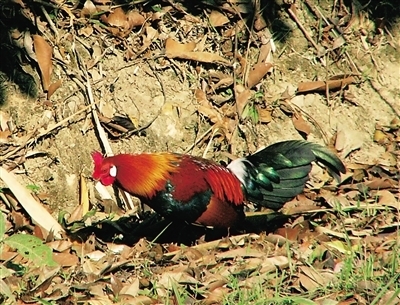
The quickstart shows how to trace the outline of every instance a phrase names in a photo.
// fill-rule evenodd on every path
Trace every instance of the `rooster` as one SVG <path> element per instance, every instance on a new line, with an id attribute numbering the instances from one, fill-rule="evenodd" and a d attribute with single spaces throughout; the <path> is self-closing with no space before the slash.
<path id="1" fill-rule="evenodd" d="M 232 227 L 240 223 L 244 217 L 244 207 L 247 202 L 252 202 L 258 206 L 278 210 L 286 203 L 302 192 L 309 177 L 313 161 L 320 161 L 336 179 L 340 179 L 340 173 L 345 173 L 345 168 L 341 160 L 327 148 L 314 143 L 300 140 L 293 140 L 275 143 L 251 155 L 234 160 L 226 167 L 207 159 L 182 154 L 166 153 L 122 154 L 104 158 L 100 152 L 92 152 L 94 164 L 93 178 L 106 186 L 113 184 L 125 191 L 138 198 L 164 217 L 173 220 L 182 220 L 208 226 L 224 228 Z"/>

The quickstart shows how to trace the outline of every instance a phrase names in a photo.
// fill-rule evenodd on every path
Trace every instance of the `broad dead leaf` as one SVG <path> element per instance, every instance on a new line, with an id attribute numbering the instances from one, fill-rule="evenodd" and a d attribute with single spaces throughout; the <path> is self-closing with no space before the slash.
<path id="1" fill-rule="evenodd" d="M 251 88 L 258 84 L 264 77 L 267 73 L 271 71 L 273 66 L 271 63 L 258 63 L 253 66 L 249 72 L 249 73 L 247 81 L 247 88 Z"/>
<path id="2" fill-rule="evenodd" d="M 167 56 L 176 56 L 177 54 L 186 53 L 194 51 L 196 47 L 196 43 L 195 42 L 191 42 L 183 44 L 178 42 L 171 38 L 167 38 L 165 43 L 165 47 Z"/>
<path id="3" fill-rule="evenodd" d="M 133 28 L 134 27 L 138 26 L 142 26 L 145 22 L 145 18 L 139 12 L 132 10 L 133 11 L 129 11 L 127 15 L 129 26 Z"/>
<path id="4" fill-rule="evenodd" d="M 118 295 L 120 292 L 123 286 L 123 284 L 121 280 L 113 274 L 111 274 L 110 277 L 110 282 L 113 294 L 116 295 Z"/>
<path id="5" fill-rule="evenodd" d="M 127 16 L 124 11 L 121 7 L 117 7 L 106 17 L 104 19 L 107 23 L 107 24 L 111 26 L 124 28 L 125 27 L 128 25 L 128 20 Z"/>
<path id="6" fill-rule="evenodd" d="M 243 86 L 239 84 L 235 86 L 236 105 L 239 116 L 243 113 L 243 111 L 247 104 L 251 96 L 251 91 Z"/>
<path id="7" fill-rule="evenodd" d="M 53 253 L 53 258 L 60 266 L 65 267 L 69 267 L 78 265 L 79 261 L 79 259 L 76 255 L 65 252 L 61 252 L 63 253 Z"/>
<path id="8" fill-rule="evenodd" d="M 396 198 L 394 194 L 387 190 L 378 190 L 377 193 L 378 198 L 379 196 L 378 203 L 382 205 L 387 206 L 393 207 L 399 210 L 400 210 L 400 201 Z"/>
<path id="9" fill-rule="evenodd" d="M 126 37 L 132 30 L 136 26 L 140 26 L 145 23 L 145 19 L 139 12 L 135 11 L 129 11 L 127 14 L 121 7 L 117 7 L 108 15 L 102 15 L 100 19 L 105 23 L 109 25 L 108 30 L 114 35 L 118 37 Z"/>
<path id="10" fill-rule="evenodd" d="M 157 304 L 156 301 L 144 295 L 136 296 L 133 297 L 133 296 L 125 294 L 120 294 L 118 297 L 118 299 L 122 302 L 118 304 L 120 304 L 141 305 L 146 305 Z"/>
<path id="11" fill-rule="evenodd" d="M 38 63 L 41 74 L 42 85 L 45 92 L 49 87 L 51 82 L 52 66 L 52 55 L 53 49 L 46 41 L 42 36 L 38 35 L 33 35 L 34 48 Z"/>
<path id="12" fill-rule="evenodd" d="M 78 34 L 83 36 L 87 38 L 88 37 L 89 37 L 93 34 L 94 30 L 92 26 L 90 25 L 85 25 L 87 26 L 78 29 Z"/>
<path id="13" fill-rule="evenodd" d="M 210 102 L 207 99 L 206 95 L 203 90 L 197 89 L 195 91 L 195 95 L 196 99 L 199 104 L 198 108 L 197 108 L 199 112 L 200 113 L 207 117 L 212 121 L 210 122 L 216 123 L 222 121 L 222 116 L 218 110 L 212 106 Z"/>
<path id="14" fill-rule="evenodd" d="M 378 305 L 396 305 L 400 304 L 400 292 L 398 288 L 396 291 L 387 291 L 380 299 L 378 303 Z"/>
<path id="15" fill-rule="evenodd" d="M 140 283 L 138 278 L 134 278 L 131 282 L 124 285 L 123 286 L 120 291 L 119 294 L 129 295 L 135 297 L 139 295 L 139 285 Z"/>
<path id="16" fill-rule="evenodd" d="M 224 25 L 229 22 L 229 20 L 225 15 L 218 11 L 214 10 L 210 13 L 209 18 L 210 24 L 214 27 L 219 27 Z"/>
<path id="17" fill-rule="evenodd" d="M 86 0 L 82 9 L 80 12 L 80 15 L 83 17 L 88 17 L 96 13 L 97 11 L 97 9 L 95 5 L 92 1 L 88 0 Z"/>
<path id="18" fill-rule="evenodd" d="M 261 263 L 260 273 L 268 273 L 273 271 L 277 269 L 281 270 L 287 268 L 289 265 L 289 261 L 288 257 L 280 255 L 276 256 L 270 257 L 264 258 L 262 264 Z"/>
<path id="19" fill-rule="evenodd" d="M 208 52 L 195 52 L 196 44 L 195 42 L 191 42 L 184 44 L 177 42 L 173 38 L 168 38 L 165 44 L 166 54 L 168 58 L 176 58 L 192 60 L 202 62 L 212 63 L 229 64 L 230 62 L 217 54 Z"/>
<path id="20" fill-rule="evenodd" d="M 378 190 L 386 189 L 390 188 L 394 188 L 398 187 L 398 182 L 393 179 L 387 178 L 375 178 L 370 181 L 365 183 L 365 184 L 369 189 Z"/>
<path id="21" fill-rule="evenodd" d="M 268 123 L 272 121 L 272 110 L 264 108 L 261 107 L 257 105 L 257 109 L 259 116 L 258 118 L 261 123 Z"/>
<path id="22" fill-rule="evenodd" d="M 60 78 L 59 80 L 50 84 L 49 89 L 48 87 L 47 99 L 50 100 L 50 98 L 56 90 L 60 87 L 61 87 L 62 83 L 62 81 Z"/>
<path id="23" fill-rule="evenodd" d="M 356 150 L 360 149 L 364 142 L 362 135 L 359 131 L 348 128 L 344 126 L 338 126 L 338 128 L 335 141 L 335 147 L 337 151 L 341 152 L 341 156 L 344 158 L 352 152 Z"/>
<path id="24" fill-rule="evenodd" d="M 226 287 L 218 287 L 217 288 L 208 291 L 211 291 L 203 301 L 205 305 L 210 305 L 221 304 L 221 303 L 226 296 L 232 290 Z"/>
<path id="25" fill-rule="evenodd" d="M 67 240 L 57 240 L 53 241 L 46 243 L 47 245 L 58 252 L 63 252 L 71 248 L 72 244 L 71 241 Z"/>
<path id="26" fill-rule="evenodd" d="M 305 134 L 306 135 L 307 135 L 311 132 L 311 128 L 308 122 L 304 120 L 304 119 L 301 114 L 294 113 L 294 114 L 292 117 L 292 121 L 294 126 L 296 130 Z"/>

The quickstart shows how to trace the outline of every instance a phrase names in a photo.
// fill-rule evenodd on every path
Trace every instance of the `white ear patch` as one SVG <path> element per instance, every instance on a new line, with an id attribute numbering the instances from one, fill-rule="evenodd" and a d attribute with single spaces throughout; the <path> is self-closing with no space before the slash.
<path id="1" fill-rule="evenodd" d="M 117 169 L 116 166 L 114 166 L 114 165 L 110 167 L 109 173 L 111 177 L 116 177 L 117 173 Z"/>

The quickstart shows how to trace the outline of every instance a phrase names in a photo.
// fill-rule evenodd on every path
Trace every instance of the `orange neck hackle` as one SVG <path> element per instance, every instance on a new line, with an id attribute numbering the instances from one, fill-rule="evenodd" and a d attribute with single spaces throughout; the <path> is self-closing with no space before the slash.
<path id="1" fill-rule="evenodd" d="M 122 154 L 107 158 L 117 167 L 116 181 L 122 188 L 130 193 L 139 197 L 149 198 L 153 197 L 156 192 L 164 188 L 166 181 L 170 179 L 171 174 L 178 171 L 179 155 L 168 153 L 161 153 L 149 154 L 148 153 L 135 155 L 127 154 Z"/>

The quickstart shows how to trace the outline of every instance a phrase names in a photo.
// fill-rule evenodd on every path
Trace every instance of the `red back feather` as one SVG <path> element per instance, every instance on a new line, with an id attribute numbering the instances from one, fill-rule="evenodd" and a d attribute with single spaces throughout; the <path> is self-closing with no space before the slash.
<path id="1" fill-rule="evenodd" d="M 174 196 L 179 200 L 185 201 L 189 200 L 194 194 L 205 191 L 211 188 L 214 194 L 219 200 L 229 202 L 240 206 L 243 202 L 244 198 L 240 182 L 234 174 L 228 169 L 219 165 L 212 161 L 200 158 L 189 156 L 183 156 L 179 166 L 179 170 L 171 176 L 174 189 Z"/>

